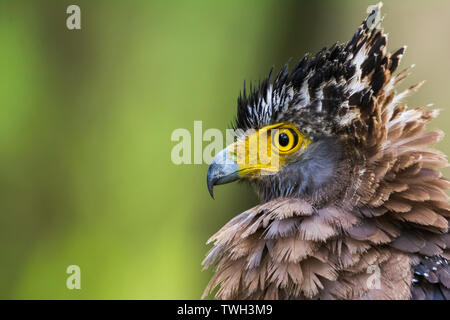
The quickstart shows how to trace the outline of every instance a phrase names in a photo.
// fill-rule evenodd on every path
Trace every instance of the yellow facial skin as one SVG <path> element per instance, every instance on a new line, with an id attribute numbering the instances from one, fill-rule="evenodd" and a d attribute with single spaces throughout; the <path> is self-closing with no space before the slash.
<path id="1" fill-rule="evenodd" d="M 311 142 L 306 136 L 301 133 L 293 124 L 287 123 L 278 123 L 278 124 L 267 126 L 247 136 L 242 140 L 234 143 L 227 148 L 229 157 L 236 162 L 239 168 L 239 177 L 244 177 L 251 178 L 266 174 L 273 174 L 279 171 L 286 162 L 298 151 L 306 149 Z"/>

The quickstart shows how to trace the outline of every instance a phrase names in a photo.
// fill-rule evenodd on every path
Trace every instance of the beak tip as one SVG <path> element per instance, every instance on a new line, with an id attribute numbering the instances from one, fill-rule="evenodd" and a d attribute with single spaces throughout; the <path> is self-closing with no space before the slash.
<path id="1" fill-rule="evenodd" d="M 213 175 L 210 171 L 211 170 L 208 170 L 207 179 L 207 187 L 210 195 L 213 200 L 214 200 L 214 194 L 213 190 L 215 185 L 216 180 Z"/>
<path id="2" fill-rule="evenodd" d="M 207 184 L 208 186 L 208 190 L 210 195 L 213 200 L 214 200 L 214 192 L 213 194 L 214 183 L 210 183 L 209 179 Z"/>

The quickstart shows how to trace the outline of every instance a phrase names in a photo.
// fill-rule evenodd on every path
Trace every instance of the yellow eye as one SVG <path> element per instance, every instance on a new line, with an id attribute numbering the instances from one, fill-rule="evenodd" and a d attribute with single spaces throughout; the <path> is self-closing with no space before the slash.
<path id="1" fill-rule="evenodd" d="M 282 127 L 284 128 L 275 129 L 272 140 L 273 145 L 279 153 L 284 154 L 288 154 L 296 151 L 302 146 L 303 142 L 303 137 L 298 130 L 294 127 Z"/>

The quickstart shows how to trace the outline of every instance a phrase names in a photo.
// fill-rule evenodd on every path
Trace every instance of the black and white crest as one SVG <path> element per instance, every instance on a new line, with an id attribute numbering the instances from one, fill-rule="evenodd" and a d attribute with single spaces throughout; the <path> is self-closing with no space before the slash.
<path id="1" fill-rule="evenodd" d="M 287 63 L 281 70 L 272 83 L 272 71 L 268 78 L 253 87 L 248 94 L 245 88 L 238 101 L 236 128 L 246 130 L 250 128 L 257 129 L 267 125 L 279 122 L 294 122 L 307 134 L 311 137 L 344 133 L 365 135 L 364 128 L 371 126 L 370 119 L 383 111 L 377 109 L 377 100 L 391 98 L 390 94 L 394 85 L 404 77 L 403 73 L 396 77 L 392 77 L 404 52 L 404 46 L 391 55 L 386 53 L 387 37 L 380 28 L 381 22 L 380 12 L 381 4 L 377 4 L 349 42 L 342 44 L 336 44 L 329 48 L 324 48 L 314 56 L 305 55 L 289 73 Z"/>

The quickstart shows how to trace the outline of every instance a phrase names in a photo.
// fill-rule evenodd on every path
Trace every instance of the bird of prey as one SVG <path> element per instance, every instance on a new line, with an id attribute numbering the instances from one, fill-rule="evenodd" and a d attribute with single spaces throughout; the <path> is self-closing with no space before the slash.
<path id="1" fill-rule="evenodd" d="M 450 299 L 450 236 L 448 232 L 450 207 L 445 190 L 450 188 L 450 182 L 438 170 L 448 165 L 445 155 L 429 146 L 442 138 L 442 131 L 426 131 L 425 125 L 439 113 L 429 106 L 408 108 L 404 99 L 421 85 L 417 84 L 397 93 L 396 87 L 408 74 L 409 68 L 395 73 L 406 47 L 391 53 L 387 52 L 387 38 L 381 27 L 380 3 L 368 9 L 369 14 L 350 41 L 323 49 L 314 56 L 305 55 L 290 72 L 286 64 L 274 79 L 270 76 L 239 97 L 235 127 L 238 133 L 235 142 L 216 155 L 208 170 L 207 183 L 211 194 L 214 186 L 237 180 L 248 181 L 254 188 L 262 203 L 233 218 L 208 241 L 214 244 L 203 262 L 204 268 L 215 265 L 215 273 L 205 290 L 204 297 L 215 291 L 215 299 Z"/>

